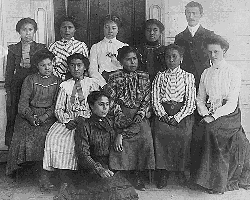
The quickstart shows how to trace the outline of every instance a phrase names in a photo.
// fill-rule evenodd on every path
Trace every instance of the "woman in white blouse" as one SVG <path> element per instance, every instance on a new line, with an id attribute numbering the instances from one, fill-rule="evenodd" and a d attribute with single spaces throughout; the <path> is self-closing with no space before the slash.
<path id="1" fill-rule="evenodd" d="M 250 146 L 243 129 L 241 125 L 241 114 L 238 103 L 241 84 L 241 74 L 239 70 L 226 62 L 224 56 L 229 47 L 228 42 L 220 36 L 214 35 L 206 40 L 211 67 L 202 72 L 197 99 L 197 109 L 202 119 L 193 134 L 191 149 L 192 160 L 191 171 L 191 177 L 193 182 L 205 188 L 208 193 L 217 193 L 222 194 L 226 191 L 233 190 L 241 188 L 250 189 Z"/>
<path id="2" fill-rule="evenodd" d="M 196 92 L 194 75 L 181 69 L 180 65 L 183 59 L 183 50 L 180 46 L 173 44 L 165 47 L 164 54 L 165 56 L 166 70 L 162 72 L 158 72 L 153 82 L 152 91 L 152 105 L 156 116 L 153 125 L 154 139 L 155 151 L 156 167 L 158 176 L 157 183 L 157 187 L 160 189 L 166 186 L 168 176 L 170 171 L 175 171 L 177 174 L 182 184 L 186 179 L 184 172 L 188 170 L 188 167 L 190 155 L 190 144 L 192 133 L 192 129 L 194 122 L 193 113 L 195 109 L 195 104 Z"/>
<path id="3" fill-rule="evenodd" d="M 123 69 L 119 62 L 116 58 L 118 54 L 117 50 L 122 47 L 124 46 L 128 46 L 128 44 L 126 44 L 116 39 L 120 26 L 121 28 L 121 23 L 120 19 L 116 16 L 112 15 L 107 15 L 109 16 L 106 16 L 103 23 L 104 35 L 104 39 L 97 43 L 92 46 L 90 52 L 90 60 L 89 75 L 92 77 L 96 78 L 104 85 L 106 84 L 106 80 L 109 72 L 115 71 L 119 69 Z"/>

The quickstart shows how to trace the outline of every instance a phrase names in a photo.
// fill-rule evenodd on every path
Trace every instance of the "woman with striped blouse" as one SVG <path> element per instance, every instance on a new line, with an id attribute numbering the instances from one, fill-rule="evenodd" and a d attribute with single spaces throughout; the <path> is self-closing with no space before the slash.
<path id="1" fill-rule="evenodd" d="M 79 41 L 74 38 L 74 35 L 76 31 L 77 25 L 74 18 L 72 17 L 63 17 L 60 21 L 60 32 L 62 39 L 51 44 L 49 48 L 50 51 L 56 56 L 55 59 L 55 64 L 53 72 L 56 76 L 61 78 L 62 80 L 66 80 L 71 77 L 71 75 L 67 67 L 67 57 L 75 53 L 79 53 L 85 55 L 83 56 L 88 57 L 88 49 L 87 45 L 83 42 Z"/>
<path id="2" fill-rule="evenodd" d="M 56 169 L 60 169 L 60 176 L 63 183 L 68 181 L 70 170 L 77 170 L 77 163 L 74 149 L 75 145 L 74 138 L 75 129 L 79 121 L 90 117 L 91 113 L 87 101 L 87 97 L 90 92 L 94 91 L 99 90 L 99 85 L 96 79 L 90 78 L 84 75 L 88 69 L 89 65 L 89 60 L 81 54 L 77 53 L 72 55 L 67 58 L 67 63 L 70 71 L 73 78 L 63 82 L 60 84 L 60 88 L 55 107 L 55 114 L 57 121 L 51 127 L 47 135 L 45 143 L 43 162 L 43 169 L 49 171 L 53 171 Z"/>
<path id="3" fill-rule="evenodd" d="M 156 161 L 156 168 L 158 171 L 158 178 L 157 187 L 161 189 L 166 186 L 167 178 L 170 171 L 178 172 L 177 174 L 180 181 L 186 180 L 184 172 L 188 168 L 190 153 L 190 142 L 192 133 L 192 129 L 194 122 L 193 113 L 196 107 L 195 102 L 196 95 L 195 80 L 193 74 L 187 72 L 179 68 L 183 58 L 183 49 L 177 45 L 171 44 L 165 48 L 165 61 L 167 69 L 162 72 L 158 72 L 153 82 L 152 89 L 152 104 L 156 116 L 153 124 Z"/>

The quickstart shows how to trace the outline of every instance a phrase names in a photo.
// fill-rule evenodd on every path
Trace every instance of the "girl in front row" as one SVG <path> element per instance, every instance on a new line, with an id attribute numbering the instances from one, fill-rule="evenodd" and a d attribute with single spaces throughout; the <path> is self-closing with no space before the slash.
<path id="1" fill-rule="evenodd" d="M 69 170 L 76 170 L 77 166 L 75 154 L 74 149 L 75 145 L 74 138 L 75 129 L 80 119 L 89 118 L 91 114 L 87 100 L 88 94 L 92 91 L 99 90 L 99 86 L 96 79 L 84 76 L 86 70 L 88 70 L 89 64 L 89 60 L 81 54 L 75 53 L 67 58 L 67 62 L 70 72 L 73 77 L 70 79 L 61 83 L 59 92 L 55 108 L 55 115 L 58 121 L 54 123 L 50 129 L 46 138 L 44 153 L 43 164 L 43 169 L 49 171 L 53 171 L 56 169 L 60 169 L 60 177 L 62 182 L 67 182 L 69 175 Z"/>

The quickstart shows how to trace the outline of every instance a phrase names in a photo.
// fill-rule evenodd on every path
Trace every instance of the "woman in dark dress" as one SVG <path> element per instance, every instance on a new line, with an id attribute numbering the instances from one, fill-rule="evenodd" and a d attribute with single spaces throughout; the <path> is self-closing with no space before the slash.
<path id="1" fill-rule="evenodd" d="M 18 104 L 21 92 L 21 89 L 23 81 L 27 76 L 34 73 L 38 71 L 37 66 L 30 62 L 34 54 L 45 49 L 47 47 L 43 44 L 37 43 L 33 41 L 35 33 L 37 30 L 37 23 L 33 19 L 29 18 L 20 19 L 16 25 L 16 31 L 20 34 L 21 41 L 16 44 L 10 45 L 8 48 L 7 63 L 6 68 L 5 87 L 7 95 L 6 109 L 7 113 L 7 123 L 5 137 L 5 143 L 8 147 L 10 145 L 14 129 L 15 119 L 18 112 Z"/>
<path id="2" fill-rule="evenodd" d="M 44 144 L 47 133 L 49 129 L 56 119 L 54 113 L 55 105 L 60 83 L 60 79 L 56 77 L 52 74 L 52 60 L 54 56 L 51 52 L 47 51 L 45 52 L 36 54 L 33 58 L 34 62 L 37 66 L 39 72 L 26 77 L 23 83 L 20 99 L 18 106 L 18 114 L 16 118 L 13 138 L 9 149 L 6 170 L 6 174 L 10 175 L 18 169 L 28 164 L 38 164 L 40 169 L 42 168 L 42 163 L 44 151 Z M 43 187 L 46 174 L 43 173 L 41 182 L 41 186 Z"/>
<path id="3" fill-rule="evenodd" d="M 205 188 L 207 192 L 212 194 L 216 193 L 223 194 L 225 191 L 238 190 L 239 188 L 250 189 L 250 144 L 247 138 L 241 123 L 241 112 L 239 106 L 239 97 L 241 86 L 241 74 L 240 70 L 226 62 L 224 56 L 229 47 L 229 43 L 220 36 L 214 35 L 206 39 L 208 53 L 211 63 L 211 67 L 204 70 L 201 76 L 197 98 L 197 109 L 202 119 L 194 131 L 191 146 L 191 180 L 195 183 Z"/>
<path id="4" fill-rule="evenodd" d="M 153 127 L 156 162 L 156 166 L 158 177 L 157 187 L 162 188 L 166 185 L 168 176 L 170 171 L 177 172 L 182 183 L 185 178 L 184 172 L 189 169 L 190 149 L 190 143 L 192 135 L 192 129 L 194 122 L 193 113 L 196 107 L 195 104 L 196 93 L 194 76 L 192 74 L 185 71 L 180 68 L 180 64 L 183 58 L 183 49 L 177 45 L 171 44 L 165 48 L 165 57 L 166 65 L 165 63 L 166 70 L 157 74 L 153 82 L 152 91 L 152 103 L 155 114 L 155 119 L 152 125 Z"/>
<path id="5" fill-rule="evenodd" d="M 87 100 L 92 112 L 92 116 L 88 119 L 83 120 L 77 127 L 75 135 L 75 150 L 80 168 L 87 170 L 81 174 L 82 178 L 77 177 L 77 181 L 73 183 L 64 183 L 61 188 L 58 196 L 53 198 L 57 200 L 84 200 L 134 200 L 138 199 L 138 196 L 131 184 L 122 176 L 120 172 L 116 172 L 112 171 L 109 165 L 109 159 L 110 150 L 112 149 L 116 134 L 113 128 L 113 120 L 107 116 L 109 109 L 110 102 L 109 99 L 103 91 L 95 91 L 90 93 Z"/>
<path id="6" fill-rule="evenodd" d="M 112 111 L 115 117 L 115 128 L 118 134 L 116 138 L 115 151 L 111 151 L 111 157 L 110 164 L 113 170 L 132 170 L 135 172 L 136 180 L 136 188 L 140 190 L 145 190 L 145 185 L 142 176 L 144 170 L 151 170 L 155 168 L 155 161 L 151 129 L 147 118 L 150 107 L 151 91 L 151 87 L 148 72 L 137 71 L 138 65 L 138 55 L 137 50 L 129 46 L 124 46 L 118 50 L 118 54 L 117 58 L 123 67 L 123 69 L 110 74 L 107 85 L 103 88 L 110 96 L 114 100 L 113 111 Z"/>
<path id="7" fill-rule="evenodd" d="M 138 68 L 138 70 L 144 71 L 149 73 L 150 78 L 151 82 L 152 82 L 157 72 L 161 70 L 162 64 L 161 55 L 164 54 L 164 47 L 161 43 L 160 39 L 161 39 L 162 32 L 164 31 L 164 25 L 158 20 L 154 19 L 150 19 L 146 21 L 145 26 L 145 36 L 146 42 L 141 45 L 138 46 L 138 51 L 141 55 L 141 63 Z"/>

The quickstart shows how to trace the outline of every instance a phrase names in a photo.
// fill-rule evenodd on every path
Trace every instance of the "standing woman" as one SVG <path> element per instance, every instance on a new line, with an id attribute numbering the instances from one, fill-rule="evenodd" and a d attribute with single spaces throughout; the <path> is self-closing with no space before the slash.
<path id="1" fill-rule="evenodd" d="M 21 41 L 16 44 L 8 46 L 7 64 L 6 69 L 5 83 L 5 87 L 7 94 L 7 103 L 6 101 L 7 109 L 6 107 L 7 113 L 7 123 L 5 137 L 5 143 L 8 147 L 11 142 L 14 129 L 15 119 L 18 112 L 18 104 L 21 92 L 22 83 L 27 76 L 34 73 L 38 71 L 36 66 L 32 62 L 31 64 L 31 59 L 34 54 L 45 49 L 47 47 L 43 44 L 37 43 L 34 41 L 34 36 L 37 29 L 37 23 L 33 19 L 29 18 L 21 18 L 16 25 L 16 31 L 20 34 Z"/>
<path id="2" fill-rule="evenodd" d="M 153 125 L 156 161 L 156 168 L 158 171 L 158 178 L 157 187 L 161 189 L 166 186 L 168 176 L 170 171 L 174 171 L 178 173 L 180 181 L 184 181 L 186 179 L 184 171 L 188 170 L 190 155 L 190 143 L 192 135 L 192 129 L 194 122 L 193 113 L 196 107 L 195 102 L 196 95 L 195 80 L 193 74 L 187 72 L 181 69 L 180 65 L 182 61 L 184 52 L 182 48 L 174 44 L 169 44 L 165 49 L 165 63 L 166 70 L 157 74 L 153 82 L 152 95 L 152 104 L 156 116 Z"/>
<path id="3" fill-rule="evenodd" d="M 113 73 L 110 76 L 107 84 L 104 89 L 114 101 L 115 127 L 117 134 L 114 149 L 116 151 L 111 151 L 110 156 L 110 165 L 113 170 L 132 170 L 135 172 L 136 180 L 136 189 L 145 190 L 145 186 L 141 172 L 145 170 L 150 170 L 155 168 L 155 162 L 152 135 L 148 120 L 146 116 L 150 106 L 151 94 L 151 87 L 148 73 L 140 71 L 137 71 L 138 65 L 138 55 L 137 50 L 129 46 L 125 46 L 118 50 L 118 56 L 117 58 L 123 67 L 123 69 Z"/>
<path id="4" fill-rule="evenodd" d="M 74 37 L 77 27 L 77 23 L 76 23 L 74 18 L 72 17 L 63 17 L 59 22 L 60 29 L 60 33 L 62 38 L 61 40 L 57 41 L 50 45 L 49 50 L 56 56 L 54 69 L 53 73 L 58 77 L 62 79 L 62 80 L 66 80 L 70 78 L 71 76 L 67 66 L 67 57 L 75 53 L 79 53 L 85 56 L 86 57 L 88 57 L 88 48 L 85 43 L 77 40 Z"/>
<path id="5" fill-rule="evenodd" d="M 109 111 L 110 100 L 104 92 L 100 91 L 93 91 L 88 96 L 87 100 L 92 113 L 91 117 L 80 123 L 77 127 L 75 135 L 75 142 L 76 144 L 75 149 L 78 160 L 78 163 L 85 171 L 78 174 L 77 179 L 73 185 L 66 183 L 62 185 L 58 196 L 54 197 L 54 200 L 69 200 L 73 199 L 92 200 L 137 200 L 138 196 L 132 186 L 120 172 L 113 172 L 109 165 L 109 157 L 110 151 L 113 147 L 113 143 L 115 139 L 116 134 L 113 127 L 113 120 L 109 117 L 107 115 Z"/>
<path id="6" fill-rule="evenodd" d="M 138 70 L 144 71 L 149 73 L 150 78 L 151 82 L 152 82 L 157 72 L 161 71 L 162 61 L 160 58 L 163 57 L 160 55 L 164 54 L 164 47 L 160 42 L 161 36 L 164 30 L 164 26 L 159 20 L 155 19 L 150 19 L 146 21 L 145 26 L 145 36 L 146 40 L 144 44 L 138 46 L 138 50 L 141 55 L 141 66 L 140 64 Z"/>
<path id="7" fill-rule="evenodd" d="M 116 39 L 119 29 L 121 26 L 121 21 L 118 16 L 110 15 L 109 15 L 105 17 L 103 22 L 104 38 L 103 40 L 95 44 L 91 47 L 90 54 L 90 60 L 89 75 L 98 79 L 102 82 L 102 86 L 106 84 L 106 81 L 110 72 L 115 71 L 119 69 L 122 69 L 122 67 L 116 57 L 117 57 L 118 53 L 117 50 L 122 47 L 128 45 Z"/>
<path id="8" fill-rule="evenodd" d="M 89 64 L 89 60 L 81 54 L 75 53 L 67 58 L 67 65 L 73 78 L 67 80 L 61 83 L 59 92 L 55 108 L 55 115 L 57 120 L 51 127 L 47 135 L 45 143 L 44 155 L 43 162 L 43 169 L 49 171 L 54 171 L 59 168 L 60 172 L 60 176 L 62 183 L 67 182 L 70 175 L 70 170 L 77 170 L 77 165 L 75 153 L 74 149 L 75 145 L 74 139 L 75 129 L 80 119 L 89 118 L 91 114 L 87 100 L 88 94 L 92 91 L 99 90 L 99 86 L 96 79 L 90 78 L 85 76 L 85 72 L 88 70 Z"/>
<path id="9" fill-rule="evenodd" d="M 207 49 L 211 64 L 210 68 L 204 70 L 201 77 L 197 99 L 197 105 L 198 111 L 202 118 L 197 128 L 194 132 L 191 147 L 192 164 L 190 169 L 192 181 L 197 184 L 206 188 L 208 192 L 212 194 L 217 193 L 221 194 L 227 191 L 236 190 L 240 188 L 250 189 L 250 145 L 243 128 L 241 124 L 241 112 L 239 106 L 239 97 L 241 85 L 241 73 L 236 67 L 232 66 L 226 62 L 224 56 L 229 47 L 229 43 L 220 36 L 215 35 L 206 39 Z"/>

